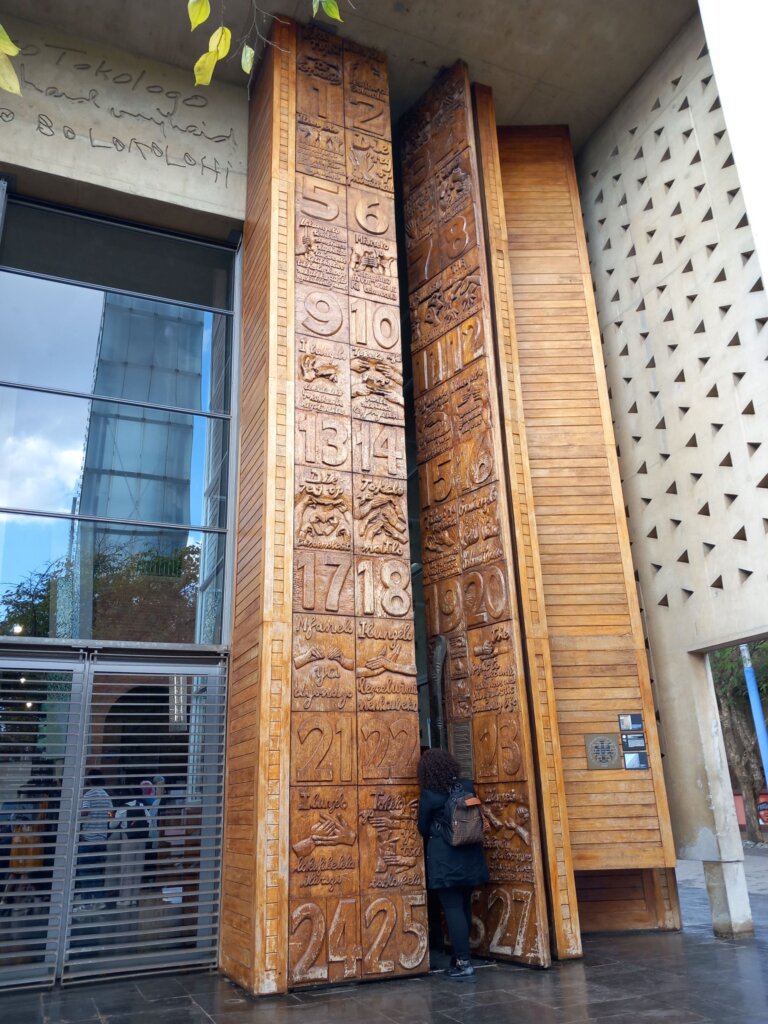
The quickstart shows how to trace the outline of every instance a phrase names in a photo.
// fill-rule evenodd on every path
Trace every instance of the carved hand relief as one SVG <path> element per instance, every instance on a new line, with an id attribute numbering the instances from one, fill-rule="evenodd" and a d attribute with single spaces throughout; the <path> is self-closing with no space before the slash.
<path id="1" fill-rule="evenodd" d="M 362 890 L 397 891 L 423 889 L 425 882 L 423 855 L 423 842 L 417 830 L 418 789 L 414 787 L 382 787 L 361 787 L 359 794 L 360 885 Z"/>
<path id="2" fill-rule="evenodd" d="M 359 763 L 359 777 L 361 782 L 372 781 L 411 782 L 415 776 L 420 753 L 418 719 L 412 714 L 392 712 L 359 712 L 357 716 Z"/>
<path id="3" fill-rule="evenodd" d="M 484 841 L 484 846 L 492 882 L 534 884 L 532 841 L 532 828 L 527 785 L 523 782 L 511 786 L 506 782 L 502 787 L 491 784 L 478 785 L 478 792 L 487 810 L 489 829 Z"/>
<path id="4" fill-rule="evenodd" d="M 351 469 L 352 459 L 352 429 L 348 418 L 338 415 L 312 412 L 299 409 L 296 414 L 295 443 L 295 463 L 314 467 L 347 471 Z"/>
<path id="5" fill-rule="evenodd" d="M 316 338 L 297 335 L 295 341 L 296 380 L 296 408 L 349 416 L 351 408 L 350 392 L 349 347 L 343 343 L 326 342 Z"/>
<path id="6" fill-rule="evenodd" d="M 343 787 L 321 787 L 314 787 L 315 802 L 342 804 L 334 808 L 311 809 L 306 807 L 313 802 L 302 787 L 293 787 L 291 794 L 290 873 L 290 888 L 292 897 L 352 895 L 359 890 L 359 860 L 357 808 L 357 790 L 355 786 Z"/>
<path id="7" fill-rule="evenodd" d="M 461 566 L 464 570 L 502 560 L 504 555 L 498 511 L 499 492 L 497 484 L 491 484 L 458 499 L 458 513 L 461 544 Z"/>
<path id="8" fill-rule="evenodd" d="M 450 387 L 445 383 L 420 396 L 415 403 L 417 461 L 425 462 L 452 448 L 454 444 L 453 425 L 453 414 Z"/>
<path id="9" fill-rule="evenodd" d="M 353 530 L 352 511 L 352 479 L 350 474 L 341 473 L 302 467 L 296 467 L 294 524 L 296 546 L 338 551 L 351 551 Z"/>
<path id="10" fill-rule="evenodd" d="M 355 555 L 355 614 L 360 617 L 369 616 L 380 618 L 396 618 L 409 616 L 412 608 L 410 566 L 408 561 L 393 558 L 371 557 Z"/>
<path id="11" fill-rule="evenodd" d="M 372 977 L 407 974 L 418 970 L 425 961 L 428 947 L 426 896 L 425 892 L 381 894 L 376 892 L 363 895 L 362 920 L 362 942 L 364 951 L 362 972 L 364 977 Z"/>
<path id="12" fill-rule="evenodd" d="M 355 551 L 359 554 L 372 554 L 405 557 L 409 554 L 406 485 L 404 481 L 357 475 L 354 479 L 354 523 Z"/>
<path id="13" fill-rule="evenodd" d="M 344 293 L 336 292 L 308 283 L 301 283 L 296 285 L 296 333 L 322 338 L 328 341 L 349 342 L 348 296 Z"/>
<path id="14" fill-rule="evenodd" d="M 323 614 L 353 615 L 355 605 L 352 554 L 342 551 L 321 551 L 299 548 L 294 552 L 293 601 L 295 612 L 315 612 Z"/>
<path id="15" fill-rule="evenodd" d="M 399 309 L 355 297 L 350 297 L 349 304 L 350 328 L 350 340 L 352 344 L 374 349 L 394 355 L 401 363 L 400 328 Z"/>
<path id="16" fill-rule="evenodd" d="M 357 895 L 290 901 L 288 973 L 290 983 L 296 985 L 353 980 L 361 976 L 362 947 L 360 941 L 360 919 L 359 900 Z"/>
<path id="17" fill-rule="evenodd" d="M 361 420 L 352 420 L 352 456 L 354 472 L 405 479 L 407 474 L 406 467 L 404 430 L 400 427 Z"/>
<path id="18" fill-rule="evenodd" d="M 399 355 L 353 346 L 350 354 L 352 414 L 356 418 L 378 422 L 402 424 L 404 419 L 404 404 L 402 366 Z"/>
<path id="19" fill-rule="evenodd" d="M 355 706 L 355 643 L 354 620 L 346 616 L 294 615 L 292 666 L 292 710 L 297 711 L 353 711 Z"/>
<path id="20" fill-rule="evenodd" d="M 411 624 L 404 630 L 402 624 L 379 619 L 373 632 L 380 635 L 357 640 L 356 653 L 357 665 L 356 670 L 357 710 L 376 712 L 418 712 L 416 680 L 417 673 Z M 410 638 L 403 636 L 404 632 L 410 634 Z"/>
<path id="21" fill-rule="evenodd" d="M 508 712 L 513 713 L 518 711 L 517 679 L 511 623 L 507 622 L 492 626 L 468 631 L 467 637 L 469 656 L 472 710 L 476 713 L 491 712 Z"/>
<path id="22" fill-rule="evenodd" d="M 391 143 L 361 131 L 346 129 L 346 150 L 347 174 L 349 183 L 382 190 L 391 193 L 394 189 L 392 155 Z"/>

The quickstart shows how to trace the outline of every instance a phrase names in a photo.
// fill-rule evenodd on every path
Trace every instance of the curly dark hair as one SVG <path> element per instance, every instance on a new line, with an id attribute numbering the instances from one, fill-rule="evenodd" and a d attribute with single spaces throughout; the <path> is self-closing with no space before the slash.
<path id="1" fill-rule="evenodd" d="M 418 780 L 422 789 L 426 789 L 439 793 L 448 793 L 460 776 L 460 767 L 455 758 L 446 751 L 439 748 L 430 748 L 423 753 L 419 762 L 417 770 Z"/>

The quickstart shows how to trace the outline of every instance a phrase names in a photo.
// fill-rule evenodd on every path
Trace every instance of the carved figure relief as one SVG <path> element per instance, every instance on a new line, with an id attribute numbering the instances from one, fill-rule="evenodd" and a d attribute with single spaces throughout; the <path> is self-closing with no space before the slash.
<path id="1" fill-rule="evenodd" d="M 417 456 L 420 462 L 426 461 L 453 447 L 454 438 L 453 431 L 453 414 L 449 384 L 447 382 L 418 397 L 415 403 Z"/>
<path id="2" fill-rule="evenodd" d="M 517 678 L 511 629 L 507 622 L 497 625 L 468 631 L 472 709 L 476 713 L 492 711 L 499 712 L 518 712 Z"/>
<path id="3" fill-rule="evenodd" d="M 421 541 L 423 568 L 423 582 L 427 585 L 459 573 L 461 568 L 461 558 L 459 546 L 459 526 L 457 516 L 457 507 L 455 502 L 449 502 L 442 505 L 423 511 L 421 515 Z"/>
<path id="4" fill-rule="evenodd" d="M 498 515 L 498 485 L 492 484 L 469 493 L 458 499 L 458 513 L 461 543 L 461 561 L 462 569 L 469 569 L 503 559 L 504 552 L 501 540 L 501 526 Z"/>
<path id="5" fill-rule="evenodd" d="M 352 414 L 356 417 L 386 423 L 402 423 L 404 405 L 402 368 L 400 360 L 397 356 L 357 347 L 351 349 L 350 367 L 351 380 Z"/>
<path id="6" fill-rule="evenodd" d="M 398 303 L 399 299 L 396 259 L 396 246 L 395 241 L 354 231 L 350 236 L 349 283 L 350 293 L 362 297 L 373 298 L 383 302 Z"/>
<path id="7" fill-rule="evenodd" d="M 351 475 L 314 469 L 299 468 L 296 475 L 295 514 L 295 542 L 296 546 L 330 550 L 352 551 L 352 484 Z"/>

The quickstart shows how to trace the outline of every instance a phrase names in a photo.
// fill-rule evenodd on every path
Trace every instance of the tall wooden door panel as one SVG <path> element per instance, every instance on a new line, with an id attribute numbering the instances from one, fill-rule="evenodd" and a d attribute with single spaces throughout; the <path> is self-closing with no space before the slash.
<path id="1" fill-rule="evenodd" d="M 293 986 L 410 974 L 428 969 L 426 908 L 422 846 L 416 827 L 419 737 L 407 515 L 403 387 L 387 66 L 381 55 L 315 29 L 297 29 L 295 227 L 295 459 L 293 529 L 293 637 L 291 661 L 290 822 L 288 984 Z"/>
<path id="2" fill-rule="evenodd" d="M 485 844 L 492 882 L 475 895 L 473 942 L 479 953 L 548 966 L 550 957 L 531 746 L 519 624 L 490 316 L 490 303 L 467 68 L 459 62 L 431 88 L 405 120 L 402 144 L 403 181 L 424 578 L 428 635 L 447 637 L 445 713 L 450 748 L 476 782 L 490 813 L 491 829 Z"/>

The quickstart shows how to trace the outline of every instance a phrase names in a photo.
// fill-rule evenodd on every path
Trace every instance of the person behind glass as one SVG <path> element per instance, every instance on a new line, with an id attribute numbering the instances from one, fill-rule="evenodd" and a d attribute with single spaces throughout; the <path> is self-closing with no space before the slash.
<path id="1" fill-rule="evenodd" d="M 110 827 L 117 830 L 117 840 L 119 841 L 118 906 L 137 906 L 141 893 L 141 885 L 147 848 L 150 832 L 150 820 L 148 810 L 144 803 L 143 791 L 140 789 L 134 798 L 128 800 L 116 812 Z"/>
<path id="2" fill-rule="evenodd" d="M 467 980 L 475 974 L 470 958 L 469 938 L 471 927 L 471 895 L 473 889 L 490 881 L 482 843 L 453 846 L 444 838 L 444 828 L 447 823 L 445 809 L 449 794 L 457 785 L 469 793 L 474 792 L 472 781 L 460 778 L 460 765 L 448 752 L 433 747 L 423 753 L 418 766 L 418 778 L 421 790 L 418 813 L 418 830 L 426 841 L 427 887 L 436 892 L 444 912 L 453 949 L 454 957 L 446 976 L 459 981 Z"/>
<path id="3" fill-rule="evenodd" d="M 81 810 L 82 816 L 77 856 L 76 882 L 75 887 L 82 902 L 74 908 L 76 913 L 89 909 L 98 909 L 103 906 L 105 863 L 110 820 L 113 812 L 113 803 L 105 788 L 105 779 L 101 772 L 91 768 L 86 775 L 86 790 L 83 797 Z"/>

